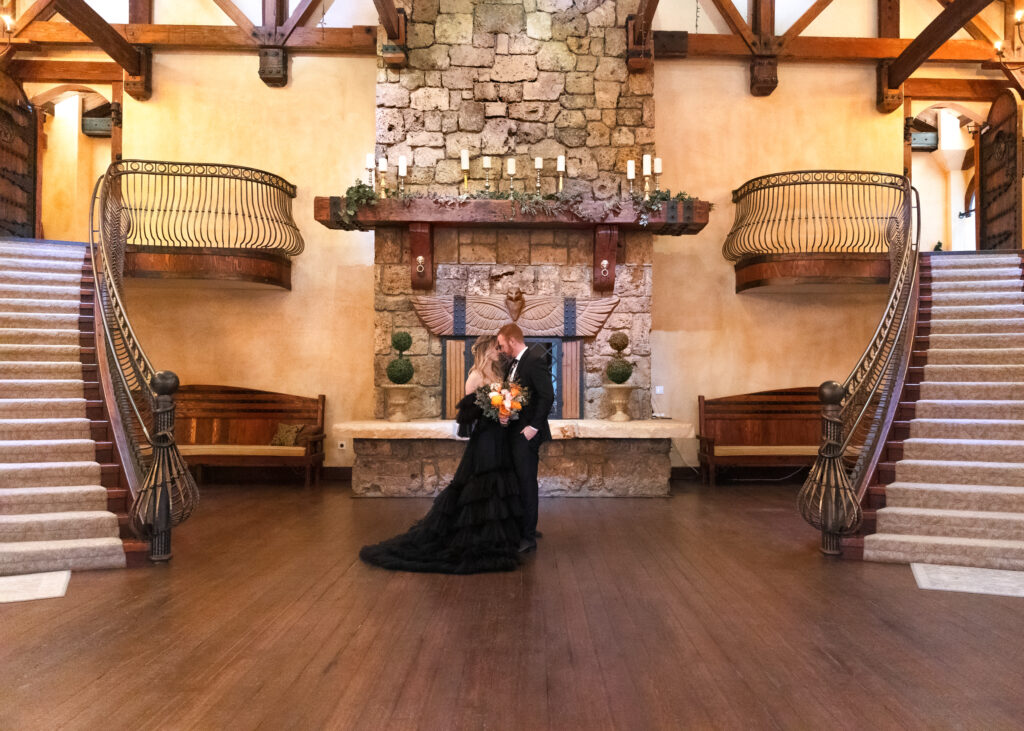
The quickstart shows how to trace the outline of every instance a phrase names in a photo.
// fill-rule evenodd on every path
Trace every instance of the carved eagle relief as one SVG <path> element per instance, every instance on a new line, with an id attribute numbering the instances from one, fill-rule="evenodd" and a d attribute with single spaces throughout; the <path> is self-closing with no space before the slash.
<path id="1" fill-rule="evenodd" d="M 464 327 L 456 334 L 456 297 L 415 296 L 410 299 L 417 314 L 432 334 L 439 335 L 472 335 L 493 334 L 504 325 L 511 322 L 518 324 L 526 336 L 595 336 L 619 301 L 616 296 L 587 300 L 572 300 L 568 309 L 566 298 L 550 296 L 525 297 L 520 290 L 505 296 L 488 296 L 466 295 L 464 299 Z M 566 332 L 566 309 L 575 314 L 574 328 L 570 322 L 571 332 Z"/>

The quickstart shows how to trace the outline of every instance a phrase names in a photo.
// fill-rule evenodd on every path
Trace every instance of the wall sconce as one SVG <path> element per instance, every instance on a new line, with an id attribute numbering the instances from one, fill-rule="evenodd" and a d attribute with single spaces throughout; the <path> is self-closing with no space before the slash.
<path id="1" fill-rule="evenodd" d="M 1003 40 L 998 40 L 993 43 L 993 45 L 997 56 L 1001 58 L 1004 56 L 1003 47 Z"/>
<path id="2" fill-rule="evenodd" d="M 0 15 L 0 20 L 2 20 L 4 24 L 5 32 L 9 34 L 13 30 L 14 21 L 13 17 L 9 14 Z"/>

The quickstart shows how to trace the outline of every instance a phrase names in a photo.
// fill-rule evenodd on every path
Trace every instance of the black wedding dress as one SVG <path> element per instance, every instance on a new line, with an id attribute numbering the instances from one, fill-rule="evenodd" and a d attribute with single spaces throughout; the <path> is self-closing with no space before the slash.
<path id="1" fill-rule="evenodd" d="M 460 401 L 458 419 L 461 434 L 472 433 L 452 482 L 436 497 L 430 511 L 405 533 L 377 544 L 363 547 L 359 556 L 364 562 L 391 570 L 460 574 L 513 570 L 519 566 L 522 508 L 517 478 L 514 470 L 505 426 L 481 416 L 481 409 L 475 405 L 475 395 L 471 394 Z"/>

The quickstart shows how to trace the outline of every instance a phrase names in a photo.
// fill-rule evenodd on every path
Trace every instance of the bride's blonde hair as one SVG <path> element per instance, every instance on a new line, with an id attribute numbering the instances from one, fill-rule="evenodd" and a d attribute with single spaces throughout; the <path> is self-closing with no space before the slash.
<path id="1" fill-rule="evenodd" d="M 471 347 L 473 359 L 473 366 L 471 370 L 478 372 L 482 375 L 486 383 L 500 382 L 503 378 L 499 369 L 497 360 L 488 357 L 488 351 L 492 349 L 496 342 L 496 336 L 490 335 L 483 335 L 478 338 Z"/>

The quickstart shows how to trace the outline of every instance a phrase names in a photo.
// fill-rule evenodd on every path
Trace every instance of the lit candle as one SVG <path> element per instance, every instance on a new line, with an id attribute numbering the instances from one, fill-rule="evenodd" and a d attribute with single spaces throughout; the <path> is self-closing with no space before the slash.
<path id="1" fill-rule="evenodd" d="M 507 162 L 507 170 L 509 177 L 514 176 L 516 171 L 516 163 L 515 158 L 509 158 Z"/>
<path id="2" fill-rule="evenodd" d="M 461 152 L 461 168 L 464 172 L 469 170 L 469 154 L 468 150 L 464 149 Z"/>
<path id="3" fill-rule="evenodd" d="M 536 157 L 535 160 L 535 169 L 540 171 L 543 167 L 543 158 L 541 157 Z"/>
<path id="4" fill-rule="evenodd" d="M 1017 23 L 1021 23 L 1024 18 L 1024 10 L 1017 10 L 1015 14 L 1015 22 Z"/>
<path id="5" fill-rule="evenodd" d="M 660 157 L 656 157 L 653 162 L 654 166 L 653 165 L 653 170 L 654 174 L 658 174 L 658 175 L 662 174 L 662 160 Z"/>
<path id="6" fill-rule="evenodd" d="M 387 158 L 381 157 L 378 161 L 378 169 L 381 173 L 385 173 L 387 170 Z"/>
<path id="7" fill-rule="evenodd" d="M 374 169 L 376 165 L 375 164 L 375 153 L 368 153 L 366 156 L 366 169 Z"/>
<path id="8" fill-rule="evenodd" d="M 398 172 L 399 176 L 404 177 L 407 175 L 407 159 L 405 155 L 400 155 L 398 162 Z"/>
<path id="9" fill-rule="evenodd" d="M 627 160 L 627 179 L 631 180 L 635 179 L 635 160 Z"/>
<path id="10" fill-rule="evenodd" d="M 652 158 L 650 154 L 645 154 L 642 158 L 642 174 L 645 176 L 650 176 L 652 172 L 651 163 L 652 165 Z"/>
<path id="11" fill-rule="evenodd" d="M 999 40 L 998 40 L 993 43 L 994 47 L 997 54 L 1001 54 L 1002 50 L 1003 41 Z"/>
<path id="12" fill-rule="evenodd" d="M 491 156 L 484 156 L 482 159 L 482 165 L 484 169 L 491 169 Z"/>
<path id="13" fill-rule="evenodd" d="M 557 158 L 557 172 L 565 172 L 566 168 L 566 161 L 564 155 L 559 155 Z"/>

